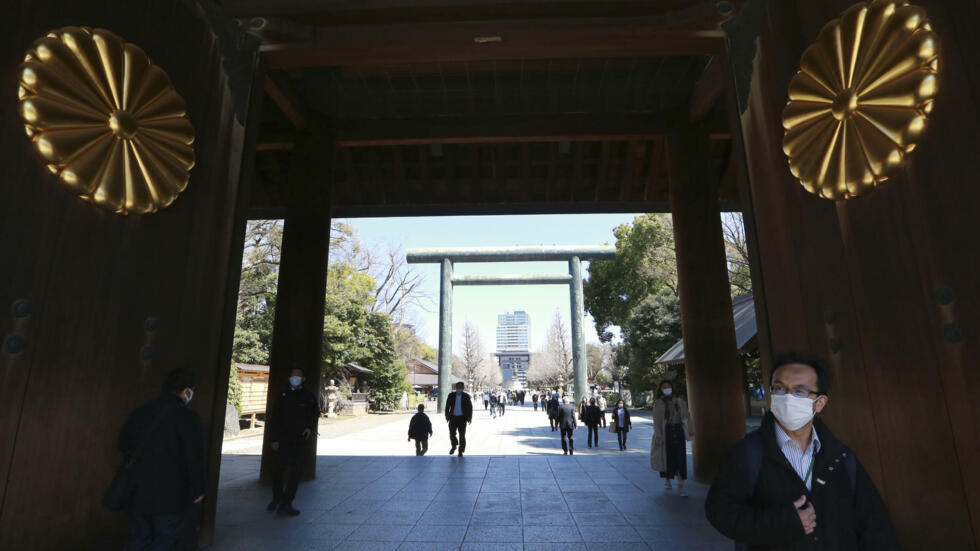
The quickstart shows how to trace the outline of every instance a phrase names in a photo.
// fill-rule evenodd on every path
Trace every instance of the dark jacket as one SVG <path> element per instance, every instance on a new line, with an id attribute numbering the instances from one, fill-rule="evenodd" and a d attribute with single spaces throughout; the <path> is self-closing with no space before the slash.
<path id="1" fill-rule="evenodd" d="M 408 431 L 408 437 L 417 440 L 427 440 L 433 433 L 432 425 L 431 422 L 426 414 L 422 412 L 418 412 L 411 419 Z"/>
<path id="2" fill-rule="evenodd" d="M 535 403 L 537 403 L 539 398 L 537 393 L 533 394 L 532 395 L 532 401 Z"/>
<path id="3" fill-rule="evenodd" d="M 471 422 L 473 410 L 470 396 L 465 392 L 461 392 L 462 396 L 462 407 L 463 417 L 466 422 Z M 444 409 L 445 416 L 447 421 L 451 420 L 455 406 L 456 398 L 456 394 L 460 391 L 455 391 L 449 394 Z"/>
<path id="4" fill-rule="evenodd" d="M 605 413 L 596 405 L 588 405 L 585 409 L 585 413 L 581 419 L 584 424 L 588 426 L 595 426 L 600 424 L 604 417 Z"/>
<path id="5" fill-rule="evenodd" d="M 129 510 L 133 512 L 151 515 L 171 515 L 186 511 L 197 497 L 205 493 L 205 460 L 203 427 L 199 415 L 193 410 L 185 406 L 182 399 L 171 393 L 165 393 L 153 401 L 138 408 L 131 413 L 119 436 L 118 447 L 127 458 L 135 453 L 145 439 L 158 415 L 163 414 L 151 435 L 146 449 L 140 453 L 140 460 L 133 466 L 134 492 Z"/>
<path id="6" fill-rule="evenodd" d="M 575 413 L 575 407 L 571 404 L 566 403 L 559 406 L 557 415 L 559 422 L 559 426 L 564 429 L 574 429 L 577 427 Z"/>
<path id="7" fill-rule="evenodd" d="M 559 410 L 560 403 L 558 399 L 553 396 L 547 403 L 547 412 L 549 417 L 553 417 L 557 418 Z"/>
<path id="8" fill-rule="evenodd" d="M 630 414 L 628 408 L 624 408 L 624 423 L 625 427 L 621 429 L 618 424 L 619 423 L 618 416 L 618 408 L 614 407 L 611 413 L 611 418 L 610 423 L 618 429 L 616 430 L 623 430 L 627 433 L 631 428 L 631 423 Z"/>
<path id="9" fill-rule="evenodd" d="M 317 424 L 319 416 L 319 404 L 311 391 L 302 386 L 294 390 L 290 385 L 280 396 L 268 417 L 266 430 L 270 431 L 270 442 L 275 442 L 291 444 L 304 442 L 303 431 L 308 428 L 314 436 L 317 431 Z"/>
<path id="10" fill-rule="evenodd" d="M 745 440 L 738 442 L 728 453 L 709 491 L 705 506 L 707 518 L 715 528 L 728 537 L 747 544 L 751 550 L 892 550 L 900 548 L 885 505 L 864 468 L 857 462 L 854 484 L 844 465 L 844 456 L 853 453 L 835 437 L 819 419 L 813 422 L 821 445 L 814 462 L 812 490 L 808 492 L 801 478 L 792 467 L 778 446 L 775 435 L 776 425 L 772 413 L 767 413 L 759 429 L 763 443 L 763 458 L 754 489 L 750 489 Z M 816 512 L 816 529 L 811 535 L 806 535 L 792 502 L 806 493 Z"/>

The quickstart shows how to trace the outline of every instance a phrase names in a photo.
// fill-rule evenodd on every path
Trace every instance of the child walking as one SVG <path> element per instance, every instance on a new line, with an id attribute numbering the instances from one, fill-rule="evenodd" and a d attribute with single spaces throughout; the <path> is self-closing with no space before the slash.
<path id="1" fill-rule="evenodd" d="M 411 419 L 408 432 L 408 440 L 410 441 L 414 438 L 416 441 L 416 456 L 422 456 L 427 452 L 428 446 L 428 439 L 433 433 L 431 422 L 428 417 L 424 412 L 424 404 L 419 404 L 417 413 Z"/>

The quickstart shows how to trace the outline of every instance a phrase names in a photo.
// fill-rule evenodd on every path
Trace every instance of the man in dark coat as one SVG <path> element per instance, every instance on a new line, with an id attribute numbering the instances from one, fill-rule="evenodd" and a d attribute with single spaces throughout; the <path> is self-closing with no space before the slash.
<path id="1" fill-rule="evenodd" d="M 444 413 L 449 426 L 451 445 L 450 456 L 459 448 L 458 457 L 462 458 L 465 450 L 466 444 L 465 434 L 467 425 L 472 422 L 472 405 L 470 397 L 464 390 L 464 383 L 459 381 L 456 385 L 456 391 L 448 396 L 444 409 Z"/>
<path id="2" fill-rule="evenodd" d="M 841 443 L 820 420 L 813 418 L 827 405 L 831 374 L 820 358 L 802 354 L 788 354 L 776 358 L 771 383 L 771 407 L 758 430 L 744 438 L 729 451 L 709 491 L 706 502 L 706 517 L 721 533 L 753 550 L 891 550 L 900 548 L 886 508 L 872 481 L 851 450 Z"/>
<path id="3" fill-rule="evenodd" d="M 556 392 L 547 403 L 547 411 L 551 428 L 553 432 L 558 430 L 558 417 L 560 404 L 558 399 L 558 395 Z"/>
<path id="4" fill-rule="evenodd" d="M 567 403 L 567 400 L 564 396 L 558 409 L 558 423 L 560 427 L 561 441 L 562 447 L 565 455 L 574 455 L 574 450 L 573 437 L 575 428 L 577 428 L 575 413 L 575 407 L 571 404 Z"/>
<path id="5" fill-rule="evenodd" d="M 538 398 L 539 398 L 537 393 L 533 393 L 532 396 L 532 402 L 534 410 L 535 411 L 537 411 L 538 405 Z"/>
<path id="6" fill-rule="evenodd" d="M 273 499 L 266 508 L 270 511 L 277 511 L 278 515 L 295 516 L 301 513 L 291 506 L 297 491 L 301 470 L 303 452 L 310 437 L 316 433 L 319 414 L 319 404 L 314 394 L 303 386 L 304 377 L 301 369 L 295 368 L 291 370 L 288 388 L 282 393 L 268 416 L 266 429 L 270 434 L 270 446 L 277 456 L 277 463 L 273 479 Z"/>
<path id="7" fill-rule="evenodd" d="M 163 394 L 155 400 L 138 408 L 130 415 L 119 436 L 118 447 L 129 458 L 134 458 L 133 473 L 133 492 L 128 509 L 130 516 L 130 539 L 126 550 L 161 549 L 172 549 L 179 545 L 197 547 L 194 532 L 194 505 L 203 501 L 205 490 L 205 461 L 203 428 L 199 415 L 187 406 L 193 396 L 195 381 L 194 374 L 184 369 L 177 369 L 168 373 Z"/>
<path id="8" fill-rule="evenodd" d="M 408 440 L 416 439 L 416 456 L 424 456 L 428 448 L 428 439 L 433 433 L 431 422 L 428 417 L 424 412 L 425 404 L 419 404 L 417 408 L 417 412 L 410 421 L 408 432 Z"/>
<path id="9" fill-rule="evenodd" d="M 588 434 L 587 439 L 588 443 L 588 447 L 592 447 L 594 442 L 595 447 L 598 447 L 598 427 L 604 418 L 604 413 L 596 404 L 596 398 L 591 398 L 588 406 L 586 406 L 584 414 L 581 419 L 588 429 Z"/>

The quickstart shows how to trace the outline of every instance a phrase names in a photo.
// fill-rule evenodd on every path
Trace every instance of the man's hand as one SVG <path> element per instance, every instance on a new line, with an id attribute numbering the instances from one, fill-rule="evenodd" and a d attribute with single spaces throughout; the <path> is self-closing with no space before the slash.
<path id="1" fill-rule="evenodd" d="M 304 440 L 309 438 L 312 433 L 312 432 L 310 428 L 305 428 L 302 434 L 304 439 Z"/>
<path id="2" fill-rule="evenodd" d="M 409 438 L 406 440 L 410 442 L 411 441 L 411 437 L 407 437 Z"/>
<path id="3" fill-rule="evenodd" d="M 279 442 L 272 442 L 270 445 L 271 449 L 274 451 L 278 451 L 279 449 Z"/>
<path id="4" fill-rule="evenodd" d="M 802 509 L 799 508 L 807 501 L 805 494 L 792 503 L 796 509 L 806 534 L 810 534 L 815 530 L 816 524 L 816 517 L 814 508 L 812 503 L 808 503 L 806 507 Z"/>
<path id="5" fill-rule="evenodd" d="M 471 419 L 467 421 L 467 424 L 471 424 L 472 422 L 472 420 Z"/>
<path id="6" fill-rule="evenodd" d="M 205 496 L 204 495 L 200 495 L 194 500 L 194 504 L 196 504 L 200 503 L 204 500 Z"/>

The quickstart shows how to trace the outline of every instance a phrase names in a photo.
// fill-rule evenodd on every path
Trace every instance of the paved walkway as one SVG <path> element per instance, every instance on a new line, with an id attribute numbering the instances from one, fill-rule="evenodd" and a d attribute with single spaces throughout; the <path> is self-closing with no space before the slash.
<path id="1" fill-rule="evenodd" d="M 427 457 L 414 457 L 414 445 L 406 441 L 408 417 L 337 437 L 320 437 L 317 479 L 301 485 L 294 505 L 303 512 L 298 518 L 284 518 L 265 511 L 271 491 L 257 482 L 259 451 L 237 445 L 236 454 L 223 456 L 214 551 L 295 548 L 318 550 L 526 550 L 530 551 L 611 549 L 624 550 L 729 550 L 733 547 L 709 526 L 702 515 L 706 485 L 689 483 L 690 498 L 665 490 L 657 473 L 649 469 L 648 450 L 653 427 L 649 420 L 636 415 L 628 452 L 618 451 L 614 435 L 601 430 L 599 450 L 585 447 L 585 427 L 576 430 L 576 455 L 563 457 L 557 433 L 551 433 L 545 414 L 514 406 L 502 418 L 492 419 L 480 408 L 467 434 L 468 448 L 464 459 L 448 456 L 448 438 L 445 421 L 432 412 L 435 433 Z"/>

